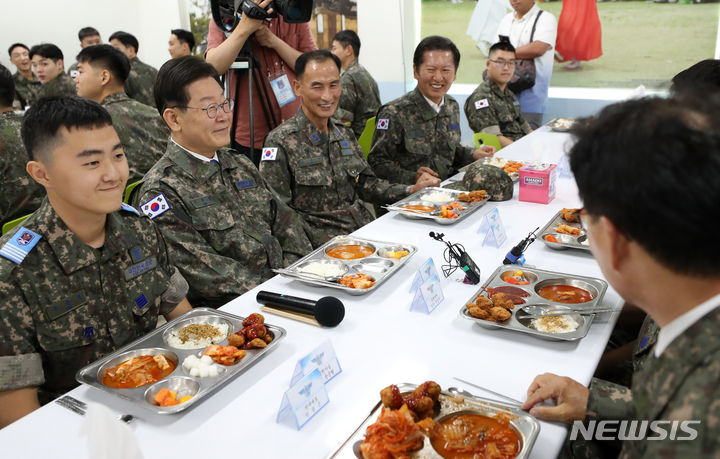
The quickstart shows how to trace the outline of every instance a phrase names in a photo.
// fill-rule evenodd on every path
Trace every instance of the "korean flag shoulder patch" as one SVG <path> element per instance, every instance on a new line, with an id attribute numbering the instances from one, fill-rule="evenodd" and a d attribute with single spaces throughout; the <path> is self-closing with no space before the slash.
<path id="1" fill-rule="evenodd" d="M 475 109 L 478 110 L 489 107 L 489 103 L 486 97 L 483 99 L 479 100 L 474 103 Z"/>
<path id="2" fill-rule="evenodd" d="M 261 161 L 272 161 L 276 160 L 278 148 L 276 147 L 266 147 L 262 149 Z"/>
<path id="3" fill-rule="evenodd" d="M 141 211 L 151 219 L 153 219 L 162 214 L 168 211 L 171 207 L 167 201 L 163 193 L 161 193 L 156 196 L 150 200 L 144 203 L 140 206 Z"/>
<path id="4" fill-rule="evenodd" d="M 385 118 L 381 118 L 377 120 L 376 129 L 379 130 L 388 130 L 389 128 L 389 119 Z"/>

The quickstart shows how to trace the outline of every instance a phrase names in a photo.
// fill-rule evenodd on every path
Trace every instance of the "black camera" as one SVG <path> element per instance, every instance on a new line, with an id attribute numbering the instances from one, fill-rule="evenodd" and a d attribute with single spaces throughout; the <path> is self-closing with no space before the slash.
<path id="1" fill-rule="evenodd" d="M 240 14 L 244 14 L 253 19 L 267 19 L 275 17 L 279 15 L 283 17 L 284 21 L 288 23 L 303 23 L 308 22 L 311 18 L 313 7 L 313 0 L 273 0 L 266 8 L 262 8 L 251 0 L 211 0 L 211 10 L 213 19 L 220 28 L 226 32 L 231 32 L 236 26 L 240 18 Z M 269 14 L 268 10 L 273 10 Z"/>

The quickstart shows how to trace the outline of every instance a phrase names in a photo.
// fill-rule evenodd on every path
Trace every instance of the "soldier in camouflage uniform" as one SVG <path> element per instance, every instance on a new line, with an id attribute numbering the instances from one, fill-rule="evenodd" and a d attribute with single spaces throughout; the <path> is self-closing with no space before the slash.
<path id="1" fill-rule="evenodd" d="M 27 154 L 22 143 L 20 132 L 22 117 L 14 113 L 12 105 L 15 92 L 13 78 L 8 70 L 0 64 L 0 181 L 2 185 L 0 195 L 0 226 L 6 222 L 28 214 L 38 208 L 44 194 L 44 189 L 33 180 L 26 172 Z"/>
<path id="2" fill-rule="evenodd" d="M 125 91 L 129 97 L 139 101 L 144 104 L 155 107 L 155 100 L 153 92 L 153 87 L 158 71 L 153 67 L 139 60 L 137 53 L 139 50 L 139 43 L 135 36 L 125 32 L 119 31 L 111 35 L 109 41 L 111 45 L 123 52 L 129 58 L 131 66 L 129 75 L 125 83 Z"/>
<path id="3" fill-rule="evenodd" d="M 56 46 L 52 44 L 40 44 L 32 47 L 29 54 L 31 59 L 34 72 L 38 77 L 42 84 L 42 86 L 36 95 L 38 99 L 45 97 L 60 96 L 68 96 L 76 94 L 75 82 L 64 72 L 64 60 L 62 51 Z"/>
<path id="4" fill-rule="evenodd" d="M 102 40 L 99 33 L 96 28 L 90 27 L 84 27 L 79 30 L 78 34 L 78 38 L 80 41 L 80 45 L 81 49 L 91 46 L 100 45 L 102 44 Z M 74 62 L 68 69 L 68 73 L 72 79 L 76 78 L 78 71 L 78 62 Z"/>
<path id="5" fill-rule="evenodd" d="M 74 375 L 82 367 L 110 353 L 153 330 L 161 313 L 171 320 L 191 308 L 185 297 L 188 285 L 170 262 L 165 244 L 155 225 L 121 200 L 128 171 L 119 141 L 113 130 L 109 114 L 95 102 L 75 97 L 40 99 L 26 114 L 23 124 L 23 139 L 32 159 L 28 167 L 33 178 L 47 186 L 48 196 L 39 209 L 19 227 L 0 238 L 0 422 L 0 428 L 76 386 Z M 88 163 L 82 167 L 75 166 L 78 151 L 87 153 L 82 159 Z M 64 222 L 72 222 L 73 230 Z"/>
<path id="6" fill-rule="evenodd" d="M 284 267 L 305 255 L 311 248 L 300 219 L 268 187 L 253 164 L 245 156 L 221 147 L 229 142 L 229 127 L 232 117 L 232 103 L 224 98 L 217 74 L 211 65 L 193 55 L 170 60 L 161 68 L 155 90 L 162 104 L 159 108 L 174 135 L 165 155 L 145 176 L 135 200 L 141 210 L 153 219 L 167 240 L 174 263 L 188 280 L 190 287 L 189 299 L 197 306 L 219 307 L 273 276 L 272 269 Z"/>
<path id="7" fill-rule="evenodd" d="M 518 99 L 515 95 L 507 86 L 514 73 L 515 63 L 515 49 L 508 41 L 501 41 L 491 46 L 487 63 L 487 79 L 480 84 L 467 99 L 464 106 L 464 110 L 471 128 L 475 132 L 489 133 L 498 136 L 501 147 L 505 147 L 528 133 L 532 132 L 532 129 L 522 116 Z"/>
<path id="8" fill-rule="evenodd" d="M 333 39 L 331 50 L 341 61 L 342 68 L 341 81 L 342 92 L 334 118 L 350 124 L 356 138 L 360 137 L 365 128 L 367 120 L 375 115 L 381 104 L 377 83 L 366 69 L 358 63 L 360 47 L 360 39 L 353 30 L 342 30 Z"/>
<path id="9" fill-rule="evenodd" d="M 582 217 L 595 256 L 603 272 L 621 296 L 648 313 L 634 356 L 635 369 L 631 389 L 595 379 L 589 390 L 576 381 L 550 374 L 538 376 L 528 390 L 528 399 L 523 408 L 541 419 L 570 422 L 577 420 L 632 420 L 635 425 L 615 423 L 615 430 L 602 429 L 603 437 L 624 435 L 640 438 L 622 441 L 621 458 L 657 457 L 676 458 L 717 456 L 720 446 L 720 261 L 697 249 L 696 242 L 706 237 L 705 225 L 709 216 L 716 216 L 720 190 L 716 177 L 720 174 L 720 159 L 715 150 L 720 134 L 720 101 L 712 95 L 701 98 L 680 95 L 673 99 L 643 99 L 610 106 L 587 125 L 575 128 L 578 139 L 570 153 L 570 162 L 585 209 Z M 599 451 L 584 441 L 572 444 L 564 453 L 578 457 L 591 457 Z M 616 199 L 638 189 L 653 190 L 643 196 L 634 194 L 631 200 Z M 657 200 L 655 196 L 671 196 L 676 194 L 686 197 L 673 203 Z M 633 164 L 651 164 L 638 181 Z M 683 240 L 668 244 L 666 235 L 683 231 Z M 535 405 L 544 399 L 554 399 L 558 406 L 551 407 Z M 692 156 L 695 166 L 690 171 L 685 160 Z M 648 231 L 648 228 L 663 228 L 663 232 Z"/>
<path id="10" fill-rule="evenodd" d="M 37 98 L 37 93 L 40 89 L 42 85 L 37 76 L 32 73 L 31 62 L 29 56 L 29 48 L 21 43 L 15 43 L 8 48 L 11 63 L 16 66 L 17 70 L 13 76 L 16 94 L 13 106 L 18 109 L 24 109 L 24 107 L 32 104 Z"/>
<path id="11" fill-rule="evenodd" d="M 169 136 L 169 129 L 155 109 L 128 97 L 124 91 L 124 84 L 130 68 L 129 62 L 123 53 L 109 45 L 98 45 L 83 49 L 77 57 L 80 71 L 76 79 L 78 95 L 100 102 L 112 116 L 114 127 L 120 138 L 130 169 L 129 184 L 138 181 L 162 156 L 167 148 Z M 104 70 L 108 76 L 103 78 Z"/>
<path id="12" fill-rule="evenodd" d="M 261 174 L 283 200 L 300 214 L 311 229 L 310 235 L 313 246 L 317 247 L 336 235 L 351 233 L 375 219 L 362 200 L 379 204 L 392 203 L 428 185 L 437 185 L 439 181 L 427 174 L 422 174 L 415 185 L 392 184 L 376 177 L 364 159 L 362 151 L 349 127 L 331 119 L 340 94 L 340 63 L 338 58 L 324 49 L 302 54 L 295 63 L 296 76 L 295 91 L 302 100 L 302 104 L 296 115 L 272 131 L 266 138 L 260 165 Z M 324 84 L 323 95 L 318 97 L 310 87 Z"/>
<path id="13" fill-rule="evenodd" d="M 462 180 L 444 186 L 444 188 L 467 191 L 485 190 L 490 196 L 490 200 L 495 201 L 505 201 L 511 199 L 513 195 L 513 183 L 511 178 L 501 169 L 497 167 L 478 163 L 473 163 L 465 173 Z"/>
<path id="14" fill-rule="evenodd" d="M 487 145 L 475 150 L 460 144 L 459 105 L 455 99 L 446 94 L 455 78 L 461 55 L 453 42 L 443 37 L 431 36 L 422 40 L 415 50 L 414 59 L 414 74 L 418 84 L 415 89 L 402 97 L 382 106 L 378 112 L 372 148 L 369 153 L 368 161 L 378 176 L 399 183 L 411 184 L 417 172 L 431 172 L 443 180 L 456 173 L 458 169 L 482 157 L 493 156 L 495 149 Z"/>

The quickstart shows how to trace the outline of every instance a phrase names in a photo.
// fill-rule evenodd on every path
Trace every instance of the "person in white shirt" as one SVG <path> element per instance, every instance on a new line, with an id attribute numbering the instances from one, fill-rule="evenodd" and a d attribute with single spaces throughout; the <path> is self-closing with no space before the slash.
<path id="1" fill-rule="evenodd" d="M 636 422 L 629 435 L 634 441 L 623 441 L 620 457 L 708 457 L 720 451 L 720 263 L 717 240 L 712 230 L 720 220 L 720 154 L 720 97 L 701 92 L 698 96 L 679 95 L 672 99 L 648 98 L 611 105 L 603 110 L 598 117 L 575 131 L 577 141 L 570 151 L 570 163 L 584 206 L 581 217 L 593 253 L 606 279 L 623 298 L 646 312 L 660 329 L 651 356 L 634 372 L 631 389 L 594 379 L 589 389 L 573 379 L 548 373 L 536 377 L 528 389 L 524 408 L 540 419 L 565 422 L 584 421 L 588 427 L 592 421 L 614 421 L 615 431 L 604 429 L 600 435 L 621 440 L 629 434 L 619 421 Z M 569 449 L 578 457 L 594 457 L 585 450 L 581 454 L 573 444 Z M 543 400 L 554 400 L 555 406 L 539 406 Z"/>
<path id="2" fill-rule="evenodd" d="M 534 59 L 536 74 L 534 86 L 521 92 L 518 96 L 523 116 L 535 130 L 542 124 L 542 118 L 547 108 L 548 90 L 552 72 L 554 55 L 553 51 L 557 33 L 557 20 L 551 13 L 542 10 L 535 4 L 534 0 L 510 0 L 510 5 L 514 11 L 507 14 L 503 19 L 497 29 L 497 36 L 508 36 L 511 43 L 516 49 L 516 59 Z"/>

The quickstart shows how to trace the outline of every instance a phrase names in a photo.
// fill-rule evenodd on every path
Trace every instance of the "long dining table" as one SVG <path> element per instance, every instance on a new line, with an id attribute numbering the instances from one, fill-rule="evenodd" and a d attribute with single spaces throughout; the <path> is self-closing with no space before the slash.
<path id="1" fill-rule="evenodd" d="M 601 304 L 618 309 L 597 319 L 583 339 L 571 342 L 545 340 L 509 330 L 484 328 L 460 315 L 460 310 L 480 286 L 464 284 L 457 275 L 441 281 L 445 300 L 430 314 L 410 310 L 412 296 L 409 290 L 418 269 L 431 257 L 438 269 L 443 263 L 444 244 L 429 238 L 429 231 L 444 232 L 446 240 L 462 244 L 481 270 L 481 283 L 501 264 L 507 252 L 534 229 L 543 226 L 563 207 L 577 207 L 581 205 L 574 179 L 558 176 L 556 197 L 548 205 L 518 201 L 518 184 L 510 201 L 488 203 L 466 219 L 453 225 L 440 225 L 431 220 L 412 220 L 391 211 L 352 234 L 371 239 L 417 245 L 419 251 L 386 282 L 370 294 L 354 296 L 338 290 L 310 285 L 278 275 L 220 308 L 224 311 L 242 316 L 261 311 L 255 297 L 259 289 L 312 299 L 330 295 L 338 297 L 345 305 L 345 319 L 335 328 L 323 328 L 265 313 L 267 322 L 287 329 L 287 336 L 260 361 L 191 408 L 173 415 L 160 415 L 85 384 L 73 389 L 69 395 L 88 403 L 100 403 L 114 412 L 135 415 L 131 428 L 144 458 L 237 457 L 270 458 L 321 458 L 329 455 L 352 434 L 379 400 L 379 390 L 391 384 L 435 381 L 445 388 L 458 385 L 479 396 L 495 397 L 459 383 L 455 376 L 523 401 L 528 387 L 535 376 L 547 372 L 568 376 L 588 385 L 607 342 L 623 302 L 610 286 Z M 54 403 L 50 403 L 0 431 L 0 458 L 89 458 L 88 440 L 82 417 Z M 331 342 L 343 370 L 325 385 L 330 402 L 300 429 L 275 419 L 298 361 L 327 340 Z M 559 162 L 573 140 L 568 133 L 553 132 L 546 125 L 495 154 L 506 159 Z M 538 240 L 525 251 L 526 264 L 545 270 L 604 278 L 591 252 L 577 250 L 554 251 Z M 556 457 L 566 436 L 568 426 L 540 421 L 540 432 L 532 450 L 531 458 Z M 500 247 L 484 244 L 484 236 L 478 233 L 483 216 L 497 207 L 508 238 Z"/>

